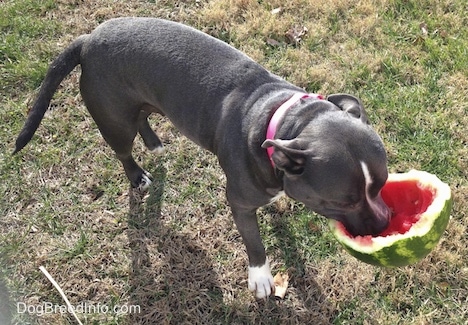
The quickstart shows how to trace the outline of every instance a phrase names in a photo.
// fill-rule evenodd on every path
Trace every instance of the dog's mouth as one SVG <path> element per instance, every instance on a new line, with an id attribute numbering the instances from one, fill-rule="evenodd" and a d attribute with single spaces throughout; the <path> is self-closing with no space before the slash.
<path id="1" fill-rule="evenodd" d="M 383 232 L 388 226 L 392 215 L 391 211 L 379 196 L 378 199 L 374 200 L 372 204 L 364 205 L 363 209 L 352 211 L 346 211 L 333 210 L 323 211 L 325 217 L 336 220 L 342 223 L 351 236 L 368 236 L 366 235 L 376 236 Z"/>
<path id="2" fill-rule="evenodd" d="M 380 221 L 375 219 L 367 218 L 363 219 L 355 224 L 349 221 L 349 217 L 344 215 L 334 215 L 332 216 L 328 216 L 328 218 L 336 220 L 342 223 L 346 229 L 348 233 L 355 237 L 358 236 L 368 236 L 366 235 L 376 236 L 384 231 L 388 225 L 389 221 L 387 220 Z"/>
<path id="3" fill-rule="evenodd" d="M 381 221 L 373 219 L 365 219 L 356 225 L 347 221 L 345 217 L 342 217 L 340 221 L 344 226 L 349 233 L 354 236 L 376 236 L 378 235 L 387 228 L 389 221 Z"/>

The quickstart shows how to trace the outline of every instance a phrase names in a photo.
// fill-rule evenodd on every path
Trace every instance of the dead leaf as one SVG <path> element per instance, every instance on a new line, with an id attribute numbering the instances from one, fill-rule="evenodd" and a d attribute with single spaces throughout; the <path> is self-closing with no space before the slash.
<path id="1" fill-rule="evenodd" d="M 281 45 L 282 44 L 278 41 L 274 39 L 270 38 L 269 37 L 266 41 L 268 45 L 275 47 L 277 47 Z"/>
<path id="2" fill-rule="evenodd" d="M 313 222 L 315 221 L 311 220 L 308 222 L 309 230 L 312 231 L 314 233 L 316 233 L 320 231 L 320 227 L 315 223 Z"/>
<path id="3" fill-rule="evenodd" d="M 437 286 L 440 291 L 443 295 L 446 295 L 450 289 L 450 284 L 447 282 L 444 281 L 442 282 L 437 283 Z"/>
<path id="4" fill-rule="evenodd" d="M 277 297 L 283 299 L 285 297 L 289 281 L 289 275 L 286 273 L 279 272 L 274 276 L 275 293 L 274 293 L 276 298 Z"/>
<path id="5" fill-rule="evenodd" d="M 421 23 L 419 26 L 421 30 L 423 36 L 427 36 L 428 34 L 428 28 L 426 23 Z"/>
<path id="6" fill-rule="evenodd" d="M 425 42 L 425 38 L 419 35 L 419 36 L 416 37 L 415 40 L 413 40 L 412 44 L 416 45 L 419 44 L 423 44 Z"/>
<path id="7" fill-rule="evenodd" d="M 308 30 L 305 26 L 294 26 L 285 33 L 286 38 L 289 44 L 298 44 L 306 34 L 307 34 Z"/>
<path id="8" fill-rule="evenodd" d="M 271 10 L 271 14 L 275 15 L 280 13 L 282 12 L 282 8 L 280 7 L 276 8 Z"/>

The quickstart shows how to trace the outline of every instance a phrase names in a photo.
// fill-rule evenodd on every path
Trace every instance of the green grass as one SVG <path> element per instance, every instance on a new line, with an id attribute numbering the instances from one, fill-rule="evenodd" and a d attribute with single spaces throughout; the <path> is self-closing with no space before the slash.
<path id="1" fill-rule="evenodd" d="M 0 3 L 0 116 L 2 123 L 0 130 L 0 324 L 73 324 L 70 314 L 17 314 L 17 301 L 35 305 L 45 301 L 64 305 L 60 296 L 37 268 L 43 264 L 60 284 L 73 304 L 140 305 L 140 314 L 91 313 L 78 315 L 88 324 L 346 324 L 467 324 L 468 312 L 467 216 L 468 196 L 468 54 L 468 5 L 462 0 L 429 2 L 412 0 L 360 1 L 261 1 L 233 0 L 189 2 L 159 1 L 34 1 L 8 0 Z M 134 197 L 119 163 L 102 139 L 78 95 L 78 70 L 65 80 L 53 100 L 52 107 L 29 145 L 18 155 L 10 156 L 27 110 L 51 60 L 74 37 L 91 30 L 105 19 L 127 15 L 159 16 L 182 21 L 234 45 L 272 71 L 309 91 L 327 94 L 345 92 L 361 97 L 371 121 L 387 147 L 390 172 L 402 172 L 414 168 L 434 173 L 451 186 L 455 200 L 451 221 L 439 245 L 429 256 L 415 266 L 393 269 L 371 267 L 355 260 L 339 247 L 330 233 L 325 219 L 309 212 L 301 204 L 285 198 L 259 211 L 261 231 L 274 272 L 288 272 L 291 278 L 285 300 L 256 302 L 247 289 L 246 255 L 224 196 L 224 177 L 215 157 L 184 139 L 166 119 L 154 118 L 153 122 L 168 151 L 159 158 L 145 152 L 139 139 L 134 147 L 137 158 L 156 178 L 146 198 Z M 288 44 L 283 34 L 292 27 L 305 25 L 309 30 L 299 44 Z M 268 44 L 267 39 L 275 39 L 279 45 Z M 270 10 L 281 7 L 279 15 Z"/>
<path id="2" fill-rule="evenodd" d="M 34 1 L 24 1 L 4 2 L 0 5 L 2 10 L 0 12 L 0 60 L 2 63 L 0 71 L 2 75 L 2 91 L 6 93 L 14 93 L 19 90 L 23 90 L 34 88 L 39 86 L 45 73 L 47 66 L 47 60 L 52 54 L 50 50 L 50 40 L 54 37 L 58 37 L 57 33 L 60 29 L 59 24 L 50 19 L 45 19 L 48 11 L 53 10 L 56 6 L 55 1 L 49 1 L 40 2 Z"/>

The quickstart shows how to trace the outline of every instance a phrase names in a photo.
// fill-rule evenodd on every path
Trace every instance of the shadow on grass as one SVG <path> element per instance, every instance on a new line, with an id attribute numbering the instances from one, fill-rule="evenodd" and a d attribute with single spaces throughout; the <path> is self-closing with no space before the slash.
<path id="1" fill-rule="evenodd" d="M 166 169 L 160 164 L 154 174 L 154 182 L 149 192 L 149 196 L 144 200 L 141 194 L 131 191 L 130 200 L 130 209 L 128 221 L 129 227 L 129 238 L 132 254 L 132 266 L 130 278 L 131 290 L 131 299 L 130 304 L 140 306 L 140 312 L 129 314 L 130 324 L 180 324 L 196 316 L 200 322 L 210 322 L 213 312 L 222 307 L 222 294 L 210 259 L 203 248 L 198 245 L 196 241 L 177 231 L 169 228 L 160 221 L 166 175 Z"/>
<path id="2" fill-rule="evenodd" d="M 266 301 L 257 301 L 253 299 L 227 300 L 223 299 L 223 284 L 219 282 L 222 276 L 215 270 L 213 257 L 196 237 L 170 227 L 161 220 L 161 210 L 164 199 L 164 190 L 167 170 L 160 163 L 153 174 L 154 180 L 148 195 L 144 197 L 134 191 L 130 191 L 130 209 L 128 219 L 129 228 L 128 233 L 131 251 L 130 296 L 129 305 L 138 305 L 141 311 L 128 315 L 128 324 L 310 324 L 329 324 L 334 310 L 326 301 L 317 282 L 313 280 L 314 274 L 304 275 L 304 265 L 300 276 L 295 277 L 295 287 L 288 300 L 280 301 L 271 298 Z M 294 246 L 294 242 L 288 242 L 294 236 L 286 236 L 286 245 Z M 292 258 L 296 261 L 303 261 L 297 256 Z M 246 271 L 242 276 L 248 276 Z"/>
<path id="3" fill-rule="evenodd" d="M 298 236 L 292 231 L 288 223 L 289 219 L 280 215 L 273 206 L 268 206 L 265 211 L 278 216 L 272 218 L 271 223 L 273 235 L 281 241 L 281 258 L 288 271 L 290 277 L 289 292 L 293 306 L 296 310 L 289 315 L 291 321 L 290 324 L 331 324 L 336 315 L 335 307 L 328 301 L 319 283 L 315 280 L 319 271 L 314 267 L 309 266 L 305 258 L 300 252 L 300 245 Z"/>
<path id="4" fill-rule="evenodd" d="M 1 276 L 0 277 L 0 324 L 5 325 L 11 324 L 12 322 L 12 312 L 14 308 L 13 304 L 10 299 L 9 292 L 5 283 Z M 2 260 L 0 257 L 0 261 Z"/>

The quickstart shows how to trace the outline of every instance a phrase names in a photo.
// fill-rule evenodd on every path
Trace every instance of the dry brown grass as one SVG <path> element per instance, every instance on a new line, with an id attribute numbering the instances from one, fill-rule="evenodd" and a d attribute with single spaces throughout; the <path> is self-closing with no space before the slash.
<path id="1" fill-rule="evenodd" d="M 46 118 L 33 141 L 20 157 L 9 158 L 14 133 L 2 135 L 2 171 L 5 181 L 0 234 L 5 238 L 0 277 L 0 325 L 12 318 L 14 323 L 69 324 L 74 322 L 69 314 L 19 315 L 5 307 L 20 301 L 32 306 L 47 302 L 63 305 L 61 297 L 37 269 L 44 264 L 74 304 L 139 305 L 141 313 L 80 315 L 86 324 L 446 324 L 468 318 L 467 213 L 467 107 L 468 91 L 466 74 L 446 72 L 437 83 L 448 92 L 452 109 L 422 117 L 437 124 L 441 114 L 447 122 L 447 130 L 462 144 L 456 147 L 455 164 L 466 172 L 450 178 L 456 201 L 450 226 L 437 249 L 417 265 L 399 269 L 379 269 L 360 263 L 335 246 L 321 220 L 312 217 L 320 243 L 331 256 L 316 257 L 294 240 L 295 235 L 277 236 L 297 214 L 305 214 L 301 206 L 288 200 L 279 201 L 275 207 L 261 209 L 262 227 L 274 271 L 285 270 L 292 276 L 285 300 L 256 301 L 247 290 L 247 259 L 241 239 L 234 226 L 224 195 L 224 177 L 214 157 L 190 143 L 164 119 L 154 119 L 154 125 L 168 150 L 165 156 L 156 158 L 144 152 L 142 143 L 137 141 L 135 150 L 139 160 L 155 176 L 156 182 L 145 197 L 130 190 L 119 164 L 98 133 L 77 93 L 78 70 L 64 81 L 54 100 L 54 109 Z M 382 71 L 389 57 L 413 57 L 416 64 L 421 54 L 412 48 L 402 53 L 387 44 L 379 12 L 396 1 L 347 0 L 317 1 L 251 1 L 245 0 L 201 1 L 96 1 L 62 0 L 42 18 L 61 22 L 64 31 L 55 40 L 44 40 L 44 46 L 56 54 L 76 36 L 91 31 L 102 21 L 119 16 L 154 16 L 184 22 L 231 43 L 273 71 L 308 90 L 329 93 L 357 89 L 370 104 L 377 128 L 387 143 L 393 171 L 424 167 L 405 153 L 393 135 L 392 114 L 374 103 L 365 77 L 357 67 L 367 68 L 371 79 L 378 83 L 388 78 Z M 420 64 L 401 66 L 401 83 L 424 83 L 426 71 Z M 308 27 L 308 33 L 302 45 L 287 45 L 284 33 L 295 25 Z M 31 90 L 16 89 L 18 101 L 4 101 L 16 117 L 31 97 Z M 441 4 L 436 10 L 456 28 L 463 28 L 456 13 L 443 12 Z M 277 47 L 267 45 L 267 38 L 282 43 Z M 279 14 L 271 14 L 274 8 L 282 8 Z M 22 122 L 15 122 L 16 131 Z"/>

